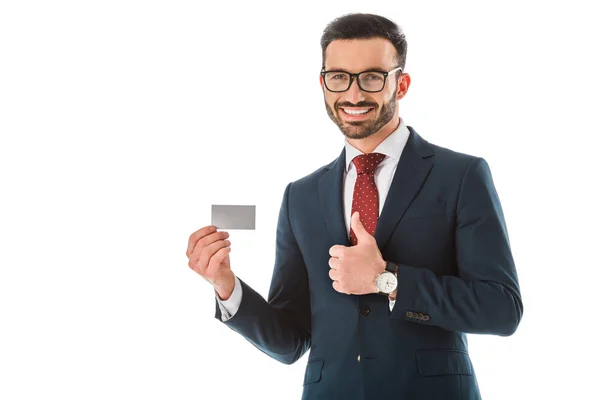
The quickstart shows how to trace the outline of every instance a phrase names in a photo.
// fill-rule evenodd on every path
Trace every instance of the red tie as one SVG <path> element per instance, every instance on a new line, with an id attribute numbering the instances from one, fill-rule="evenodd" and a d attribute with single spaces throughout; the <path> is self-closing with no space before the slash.
<path id="1" fill-rule="evenodd" d="M 360 213 L 360 220 L 367 231 L 372 235 L 374 235 L 379 215 L 379 198 L 377 189 L 374 178 L 374 174 L 377 167 L 383 160 L 386 156 L 380 153 L 370 153 L 357 156 L 352 160 L 357 170 L 357 178 L 353 194 L 352 207 L 351 216 L 357 211 Z M 357 239 L 352 229 L 350 229 L 350 241 L 353 246 L 357 244 Z"/>

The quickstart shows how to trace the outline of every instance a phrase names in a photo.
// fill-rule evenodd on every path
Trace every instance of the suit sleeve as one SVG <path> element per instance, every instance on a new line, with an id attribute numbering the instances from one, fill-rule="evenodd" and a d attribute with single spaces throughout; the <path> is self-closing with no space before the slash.
<path id="1" fill-rule="evenodd" d="M 218 294 L 215 289 L 215 297 L 219 306 L 221 314 L 221 319 L 223 322 L 231 318 L 237 311 L 241 302 L 242 296 L 242 292 L 241 283 L 238 277 L 236 275 L 235 280 L 234 289 L 231 296 L 228 300 L 221 300 Z"/>
<path id="2" fill-rule="evenodd" d="M 311 316 L 308 277 L 304 261 L 290 225 L 288 201 L 292 183 L 289 183 L 285 190 L 277 224 L 275 262 L 267 301 L 238 276 L 243 294 L 239 308 L 231 318 L 222 321 L 221 311 L 217 301 L 215 317 L 233 330 L 239 333 L 257 348 L 274 359 L 286 364 L 291 364 L 298 360 L 311 346 Z"/>
<path id="3" fill-rule="evenodd" d="M 458 199 L 455 238 L 458 276 L 437 276 L 431 269 L 399 264 L 397 298 L 391 317 L 419 323 L 437 326 L 451 331 L 508 336 L 515 332 L 523 315 L 523 307 L 515 265 L 510 248 L 509 239 L 501 205 L 494 185 L 489 167 L 483 158 L 474 158 L 466 169 L 462 181 Z"/>

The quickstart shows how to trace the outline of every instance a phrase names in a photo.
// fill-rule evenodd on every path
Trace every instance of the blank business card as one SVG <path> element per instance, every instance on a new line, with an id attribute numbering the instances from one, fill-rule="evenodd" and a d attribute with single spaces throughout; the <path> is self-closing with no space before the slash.
<path id="1" fill-rule="evenodd" d="M 252 205 L 212 205 L 211 225 L 217 226 L 217 229 L 226 229 L 255 230 L 256 206 Z"/>

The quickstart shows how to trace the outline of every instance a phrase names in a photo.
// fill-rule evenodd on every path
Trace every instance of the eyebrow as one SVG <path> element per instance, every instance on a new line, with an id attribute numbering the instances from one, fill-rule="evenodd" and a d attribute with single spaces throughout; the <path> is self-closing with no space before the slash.
<path id="1" fill-rule="evenodd" d="M 373 71 L 386 72 L 388 71 L 384 68 L 380 67 L 371 67 L 359 72 L 369 71 Z M 332 68 L 328 69 L 325 69 L 325 71 L 342 71 L 346 72 L 351 73 L 351 72 L 343 68 Z"/>

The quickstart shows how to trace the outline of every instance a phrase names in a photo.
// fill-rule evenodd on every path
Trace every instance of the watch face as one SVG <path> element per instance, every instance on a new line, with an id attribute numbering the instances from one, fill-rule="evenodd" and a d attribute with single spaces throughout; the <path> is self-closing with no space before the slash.
<path id="1" fill-rule="evenodd" d="M 395 275 L 391 273 L 386 271 L 380 275 L 377 279 L 377 286 L 379 291 L 387 294 L 392 293 L 396 289 L 397 285 L 397 279 Z"/>

